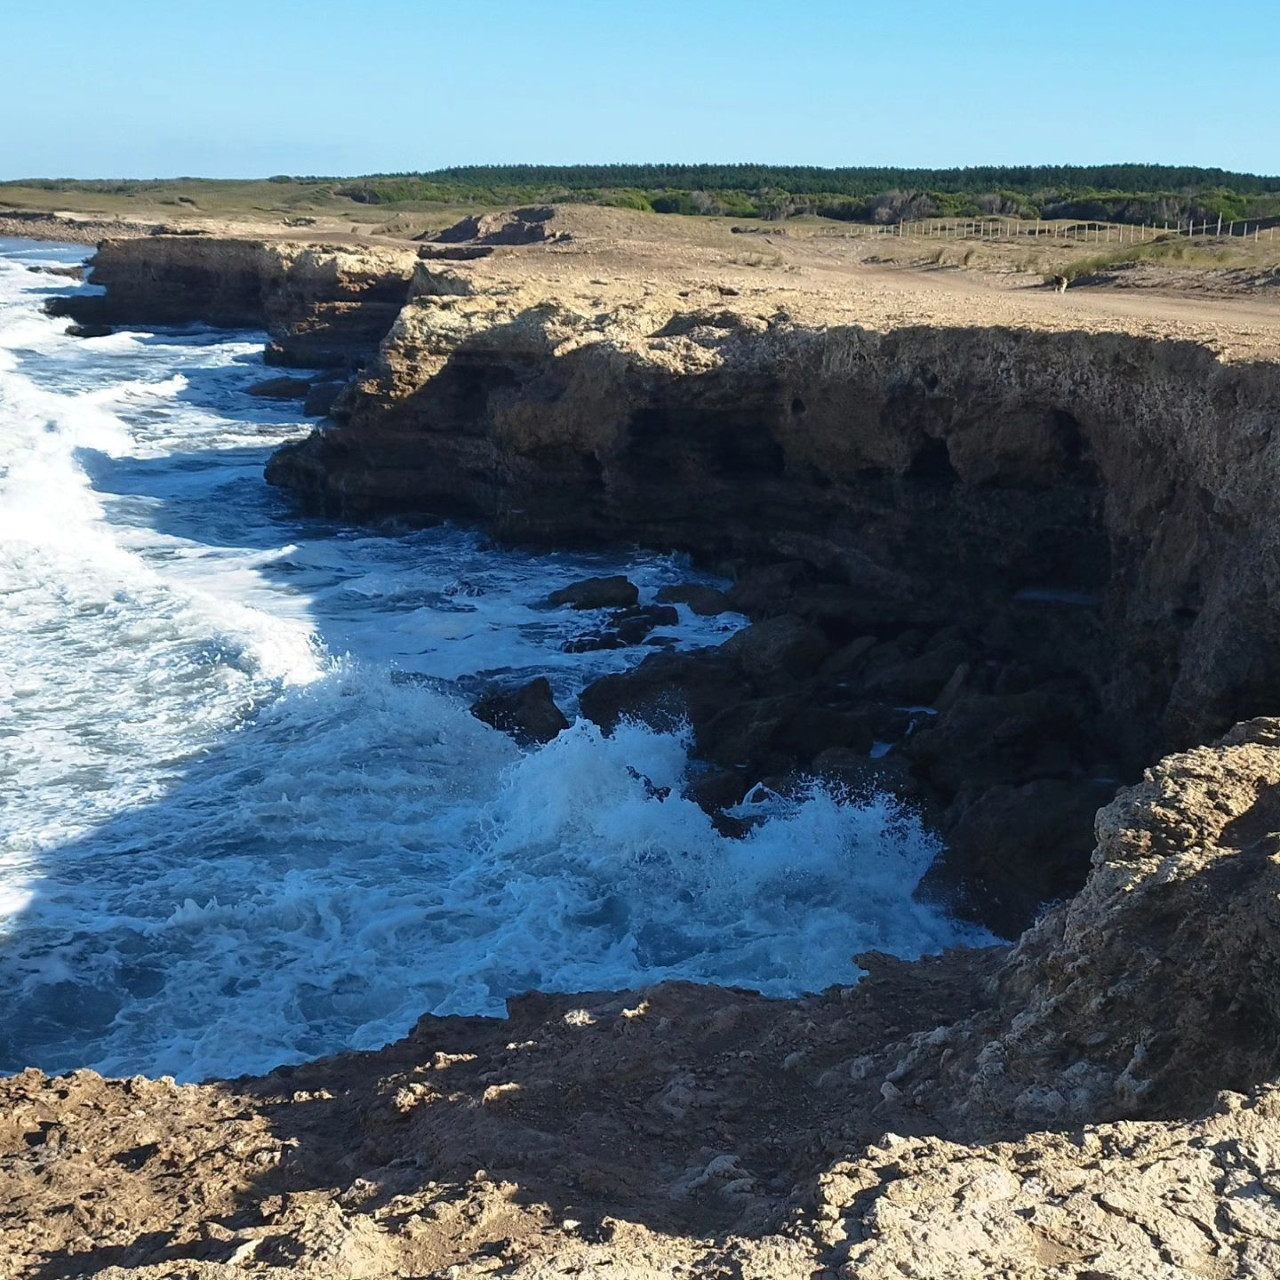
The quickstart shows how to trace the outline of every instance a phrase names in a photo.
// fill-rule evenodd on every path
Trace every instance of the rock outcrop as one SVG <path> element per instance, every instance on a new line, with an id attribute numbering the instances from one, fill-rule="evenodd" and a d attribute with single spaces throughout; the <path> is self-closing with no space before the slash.
<path id="1" fill-rule="evenodd" d="M 338 407 L 343 424 L 275 457 L 268 478 L 346 511 L 420 510 L 485 520 L 501 537 L 559 543 L 628 540 L 691 551 L 707 559 L 798 560 L 861 600 L 865 621 L 933 622 L 998 618 L 1020 594 L 1098 607 L 1099 626 L 1076 638 L 1116 733 L 1131 738 L 1131 756 L 1150 761 L 1158 747 L 1202 740 L 1248 714 L 1280 709 L 1275 494 L 1280 464 L 1280 367 L 1226 362 L 1202 346 L 1111 334 L 913 327 L 885 330 L 799 322 L 780 309 L 758 316 L 756 301 L 700 312 L 673 295 L 618 286 L 574 292 L 472 278 L 465 264 L 423 264 L 375 365 Z"/>
<path id="2" fill-rule="evenodd" d="M 50 312 L 95 325 L 178 325 L 196 322 L 219 327 L 266 329 L 270 337 L 269 361 L 287 366 L 355 368 L 372 356 L 401 308 L 416 259 L 411 246 L 356 247 L 246 238 L 155 235 L 142 238 L 103 241 L 92 261 L 92 283 L 106 288 L 105 294 L 51 300 Z"/>

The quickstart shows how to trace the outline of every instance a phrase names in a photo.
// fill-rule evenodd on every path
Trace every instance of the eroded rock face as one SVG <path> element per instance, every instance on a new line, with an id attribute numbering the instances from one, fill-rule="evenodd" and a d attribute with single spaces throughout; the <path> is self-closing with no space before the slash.
<path id="1" fill-rule="evenodd" d="M 1247 1092 L 1280 1072 L 1280 720 L 1264 719 L 1236 726 L 1221 743 L 1165 758 L 1097 814 L 1093 869 L 1081 893 L 1053 910 L 1024 935 L 997 978 L 995 1010 L 913 1046 L 900 1063 L 895 1086 L 924 1106 L 940 1099 L 958 1123 L 988 1137 L 1012 1124 L 1049 1125 L 1119 1117 L 1187 1114 L 1207 1105 L 1219 1088 Z"/>
<path id="2" fill-rule="evenodd" d="M 1273 365 L 1228 365 L 1200 346 L 1117 335 L 975 329 L 804 327 L 780 312 L 757 318 L 735 299 L 717 313 L 683 312 L 678 297 L 614 288 L 604 302 L 468 277 L 468 264 L 422 265 L 374 369 L 343 406 L 343 426 L 276 455 L 268 478 L 348 511 L 418 510 L 483 519 L 502 537 L 563 543 L 626 540 L 692 551 L 711 561 L 791 559 L 845 594 L 847 640 L 876 620 L 933 622 L 1000 618 L 1020 591 L 1080 601 L 1102 624 L 1071 638 L 1131 759 L 1149 761 L 1163 745 L 1203 740 L 1244 715 L 1280 709 L 1280 617 L 1266 604 L 1279 589 L 1273 497 L 1280 474 L 1280 374 Z"/>
<path id="3" fill-rule="evenodd" d="M 416 259 L 411 247 L 354 248 L 295 242 L 155 234 L 141 239 L 105 240 L 92 261 L 93 283 L 106 287 L 106 295 L 53 299 L 49 311 L 91 324 L 175 325 L 198 322 L 220 327 L 266 329 L 270 337 L 269 360 L 284 365 L 354 367 L 371 358 L 401 308 Z"/>
<path id="4" fill-rule="evenodd" d="M 1082 881 L 1089 806 L 1166 749 L 1213 737 L 1242 715 L 1280 709 L 1280 615 L 1265 602 L 1280 595 L 1273 494 L 1280 475 L 1280 376 L 1275 365 L 1228 365 L 1203 347 L 1120 335 L 986 329 L 819 327 L 727 297 L 717 309 L 697 309 L 661 289 L 601 284 L 600 296 L 422 262 L 376 367 L 339 404 L 340 427 L 276 454 L 267 475 L 328 505 L 356 512 L 405 509 L 481 519 L 503 537 L 561 544 L 630 541 L 689 551 L 740 576 L 729 600 L 772 628 L 794 614 L 822 651 L 874 639 L 874 651 L 801 704 L 756 669 L 764 663 L 787 675 L 785 656 L 766 653 L 746 674 L 759 688 L 721 707 L 717 731 L 697 708 L 690 712 L 704 757 L 782 775 L 831 748 L 864 749 L 890 734 L 865 730 L 866 706 L 938 705 L 941 714 L 900 749 L 955 840 L 936 882 L 959 907 L 1011 937 L 1031 922 L 1040 903 L 1071 894 Z"/>

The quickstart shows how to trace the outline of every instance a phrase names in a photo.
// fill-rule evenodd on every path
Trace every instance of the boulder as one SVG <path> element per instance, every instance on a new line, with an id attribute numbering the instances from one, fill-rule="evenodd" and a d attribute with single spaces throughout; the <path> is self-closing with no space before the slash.
<path id="1" fill-rule="evenodd" d="M 835 681 L 850 680 L 865 666 L 865 662 L 870 651 L 875 648 L 878 642 L 874 635 L 862 635 L 833 653 L 822 663 L 820 674 L 825 678 Z"/>
<path id="2" fill-rule="evenodd" d="M 605 676 L 589 685 L 580 696 L 581 713 L 610 733 L 623 718 L 636 719 L 664 731 L 688 722 L 696 731 L 725 708 L 741 701 L 745 691 L 741 673 L 716 650 L 687 653 L 656 652 L 631 671 Z"/>
<path id="3" fill-rule="evenodd" d="M 1069 777 L 1079 754 L 1077 749 L 1084 736 L 1079 719 L 1089 711 L 1086 696 L 1072 697 L 1042 689 L 1023 693 L 965 695 L 903 742 L 900 749 L 942 793 L 954 796 L 964 785 L 979 789 L 1002 785 L 1017 786 L 1043 777 Z"/>
<path id="4" fill-rule="evenodd" d="M 576 610 L 615 608 L 627 608 L 637 604 L 639 596 L 638 588 L 623 575 L 595 577 L 582 580 L 551 593 L 546 601 L 553 607 L 569 606 Z"/>
<path id="5" fill-rule="evenodd" d="M 866 695 L 889 701 L 917 705 L 931 705 L 950 681 L 957 669 L 971 654 L 970 647 L 960 640 L 949 640 L 935 648 L 930 648 L 915 656 L 905 656 L 888 645 L 879 647 L 869 655 L 862 686 Z"/>
<path id="6" fill-rule="evenodd" d="M 555 702 L 549 682 L 545 677 L 540 677 L 517 689 L 498 690 L 484 696 L 473 705 L 471 713 L 484 722 L 509 734 L 523 745 L 548 742 L 569 726 L 569 722 Z"/>
<path id="7" fill-rule="evenodd" d="M 728 768 L 743 769 L 754 778 L 807 768 L 818 754 L 833 747 L 851 750 L 865 757 L 875 739 L 864 709 L 815 707 L 803 694 L 783 694 L 733 702 L 705 722 L 695 724 L 695 747 L 700 756 Z"/>
<path id="8" fill-rule="evenodd" d="M 726 597 L 732 609 L 759 618 L 789 612 L 788 602 L 798 585 L 805 581 L 810 571 L 801 561 L 790 561 L 752 568 L 730 587 Z"/>
<path id="9" fill-rule="evenodd" d="M 755 679 L 774 680 L 780 677 L 798 680 L 811 676 L 830 651 L 830 644 L 819 628 L 793 615 L 781 615 L 749 626 L 735 634 L 721 647 L 721 651 L 748 675 Z"/>
<path id="10" fill-rule="evenodd" d="M 715 588 L 693 583 L 668 586 L 660 589 L 655 597 L 659 604 L 684 604 L 697 616 L 715 616 L 730 610 L 731 606 L 725 593 Z"/>
<path id="11" fill-rule="evenodd" d="M 310 379 L 303 379 L 287 377 L 279 377 L 264 380 L 254 384 L 247 389 L 249 394 L 256 397 L 279 400 L 302 400 L 307 396 L 312 384 Z"/>
<path id="12" fill-rule="evenodd" d="M 635 606 L 615 612 L 610 618 L 611 628 L 627 645 L 638 644 L 657 628 L 676 626 L 679 622 L 679 615 L 676 609 L 668 605 L 659 604 L 648 606 Z"/>
<path id="13" fill-rule="evenodd" d="M 888 795 L 918 810 L 929 802 L 929 797 L 905 760 L 896 755 L 873 761 L 863 752 L 833 747 L 820 752 L 811 763 L 812 775 L 846 793 L 856 800 L 866 800 L 878 795 Z"/>
<path id="14" fill-rule="evenodd" d="M 617 610 L 610 617 L 608 630 L 588 633 L 572 638 L 563 645 L 563 652 L 576 653 L 615 649 L 641 644 L 656 627 L 678 625 L 679 615 L 673 607 L 659 605 L 637 606 L 627 609 Z"/>

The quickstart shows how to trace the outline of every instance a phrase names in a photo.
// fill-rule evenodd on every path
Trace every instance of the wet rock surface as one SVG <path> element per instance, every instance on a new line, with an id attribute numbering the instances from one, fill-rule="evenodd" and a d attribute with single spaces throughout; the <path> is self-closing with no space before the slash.
<path id="1" fill-rule="evenodd" d="M 308 395 L 312 384 L 310 379 L 285 377 L 267 379 L 253 384 L 246 389 L 248 394 L 262 398 L 284 400 L 304 400 Z"/>
<path id="2" fill-rule="evenodd" d="M 621 575 L 585 579 L 553 592 L 548 598 L 548 604 L 553 607 L 568 606 L 576 610 L 591 610 L 613 608 L 628 608 L 637 604 L 639 595 L 638 588 Z"/>
<path id="3" fill-rule="evenodd" d="M 473 705 L 472 712 L 477 718 L 511 735 L 521 744 L 548 743 L 570 724 L 555 702 L 549 682 L 545 677 L 540 677 L 517 689 L 497 690 L 482 697 Z"/>

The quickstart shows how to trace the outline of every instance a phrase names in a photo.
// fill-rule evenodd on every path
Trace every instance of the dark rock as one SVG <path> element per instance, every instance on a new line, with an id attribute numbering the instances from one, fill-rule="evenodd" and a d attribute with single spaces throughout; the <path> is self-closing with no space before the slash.
<path id="1" fill-rule="evenodd" d="M 869 752 L 875 739 L 867 714 L 863 711 L 816 707 L 802 701 L 781 721 L 769 744 L 776 750 L 793 757 L 800 764 L 806 765 L 826 749 L 835 748 L 852 750 L 864 755 Z"/>
<path id="2" fill-rule="evenodd" d="M 517 689 L 496 691 L 481 698 L 472 706 L 472 714 L 484 722 L 509 734 L 522 744 L 549 742 L 570 724 L 555 702 L 548 679 L 540 677 Z"/>
<path id="3" fill-rule="evenodd" d="M 1039 691 L 1009 695 L 977 695 L 959 698 L 950 708 L 907 738 L 899 748 L 942 793 L 953 796 L 964 786 L 984 788 L 1002 784 L 1019 785 L 1038 778 L 1070 776 L 1083 735 L 1079 718 L 1090 711 L 1082 694 L 1079 705 L 1066 695 Z"/>
<path id="4" fill-rule="evenodd" d="M 1096 811 L 1111 799 L 1115 788 L 1080 780 L 1039 779 L 1017 787 L 1000 785 L 983 792 L 948 828 L 946 853 L 929 873 L 923 887 L 927 893 L 940 893 L 958 914 L 979 920 L 1002 936 L 1014 938 L 1033 923 L 1042 905 L 1075 895 L 1087 877 Z"/>
<path id="5" fill-rule="evenodd" d="M 311 384 L 306 393 L 303 408 L 304 417 L 323 417 L 330 413 L 337 399 L 347 385 L 346 380 L 327 380 Z"/>
<path id="6" fill-rule="evenodd" d="M 920 809 L 930 801 L 929 793 L 912 771 L 908 762 L 896 755 L 872 761 L 863 753 L 843 748 L 830 748 L 816 755 L 812 762 L 812 774 L 848 793 L 854 800 L 866 800 L 878 795 L 888 795 L 915 809 Z"/>
<path id="7" fill-rule="evenodd" d="M 312 385 L 311 380 L 286 377 L 278 377 L 256 383 L 248 388 L 248 394 L 262 398 L 282 400 L 300 400 L 306 397 Z"/>
<path id="8" fill-rule="evenodd" d="M 679 615 L 676 609 L 668 605 L 635 606 L 615 612 L 610 620 L 614 632 L 628 645 L 640 643 L 654 630 L 660 627 L 676 626 L 679 622 Z"/>
<path id="9" fill-rule="evenodd" d="M 684 604 L 697 616 L 715 616 L 730 610 L 731 606 L 725 593 L 715 588 L 698 584 L 681 584 L 660 588 L 655 599 L 662 604 Z"/>
<path id="10" fill-rule="evenodd" d="M 874 635 L 864 635 L 843 646 L 824 661 L 820 669 L 820 674 L 825 678 L 836 680 L 851 679 L 864 666 L 868 653 L 879 643 Z"/>
<path id="11" fill-rule="evenodd" d="M 51 265 L 29 266 L 28 271 L 38 273 L 77 280 L 83 280 L 86 269 L 85 263 L 75 265 Z"/>
<path id="12" fill-rule="evenodd" d="M 89 323 L 85 324 L 70 324 L 65 331 L 67 335 L 83 339 L 95 338 L 108 336 L 114 332 L 113 326 L 105 324 L 98 324 Z"/>
<path id="13" fill-rule="evenodd" d="M 954 640 L 912 657 L 903 656 L 891 646 L 881 646 L 870 654 L 863 680 L 863 690 L 868 696 L 915 705 L 930 705 L 951 679 L 958 667 L 967 660 L 971 651 L 963 641 Z M 885 658 L 877 662 L 883 652 Z"/>
<path id="14" fill-rule="evenodd" d="M 791 611 L 789 602 L 798 584 L 806 580 L 810 571 L 800 560 L 752 568 L 732 585 L 725 595 L 731 608 L 754 618 L 768 617 Z"/>
<path id="15" fill-rule="evenodd" d="M 770 696 L 732 702 L 708 720 L 694 724 L 696 750 L 704 758 L 728 768 L 742 769 L 757 779 L 768 774 L 779 774 L 806 767 L 821 751 L 839 746 L 866 755 L 874 739 L 865 714 L 855 710 L 814 707 L 802 693 Z"/>
<path id="16" fill-rule="evenodd" d="M 595 577 L 582 580 L 552 593 L 548 598 L 548 604 L 554 607 L 568 605 L 577 610 L 613 608 L 626 608 L 637 604 L 639 593 L 637 587 L 621 575 L 606 577 Z"/>
<path id="17" fill-rule="evenodd" d="M 711 814 L 738 805 L 751 782 L 744 775 L 731 769 L 715 768 L 704 768 L 694 774 L 685 787 L 685 796 Z"/>
<path id="18" fill-rule="evenodd" d="M 627 609 L 617 610 L 611 615 L 609 629 L 572 638 L 563 645 L 563 652 L 576 653 L 615 649 L 632 646 L 643 642 L 656 627 L 677 625 L 679 620 L 678 611 L 668 606 L 637 606 Z"/>
<path id="19" fill-rule="evenodd" d="M 796 711 L 794 700 L 782 696 L 733 701 L 709 718 L 694 724 L 696 747 L 699 755 L 729 769 L 742 769 L 753 778 L 767 773 L 784 772 L 794 764 L 794 755 L 783 748 L 774 746 L 774 738 Z"/>
<path id="20" fill-rule="evenodd" d="M 723 709 L 742 700 L 745 686 L 740 672 L 716 650 L 691 653 L 654 653 L 631 671 L 603 677 L 587 687 L 580 696 L 581 713 L 610 733 L 622 718 L 637 719 L 658 729 L 669 730 L 687 722 L 697 731 Z"/>
<path id="21" fill-rule="evenodd" d="M 924 713 L 909 711 L 902 707 L 881 703 L 863 703 L 861 709 L 876 741 L 894 744 L 906 738 L 912 730 L 929 721 Z"/>
<path id="22" fill-rule="evenodd" d="M 361 365 L 362 361 L 350 352 L 321 346 L 314 343 L 304 343 L 295 338 L 287 342 L 269 341 L 264 350 L 264 364 L 274 367 L 320 369 L 349 371 Z"/>
<path id="23" fill-rule="evenodd" d="M 829 642 L 818 628 L 793 615 L 784 615 L 753 624 L 736 633 L 721 648 L 722 652 L 753 678 L 770 680 L 778 677 L 802 679 L 813 674 L 830 650 Z"/>
<path id="24" fill-rule="evenodd" d="M 629 647 L 628 642 L 614 631 L 585 633 L 571 638 L 562 644 L 562 652 L 574 654 L 614 650 Z"/>

